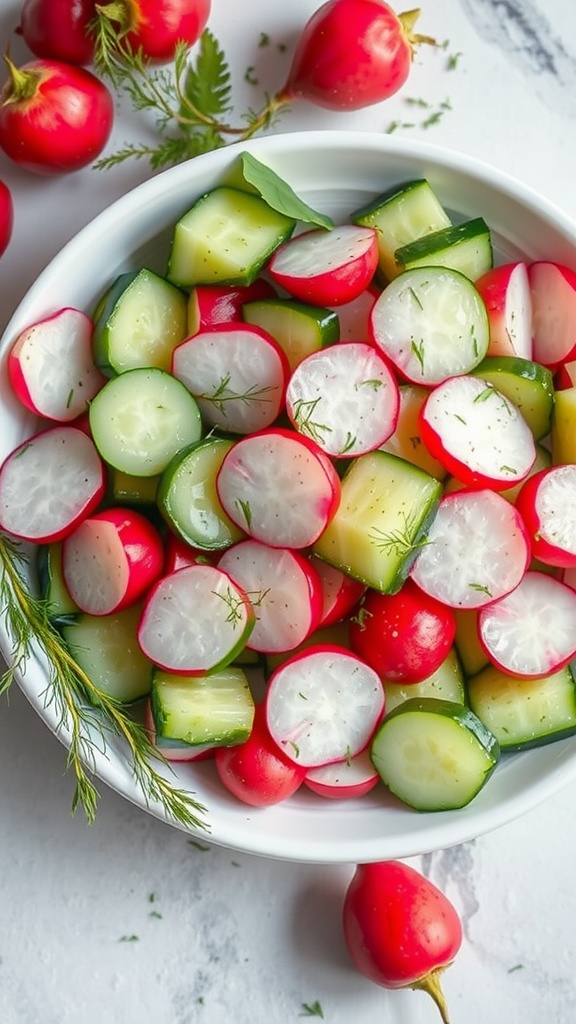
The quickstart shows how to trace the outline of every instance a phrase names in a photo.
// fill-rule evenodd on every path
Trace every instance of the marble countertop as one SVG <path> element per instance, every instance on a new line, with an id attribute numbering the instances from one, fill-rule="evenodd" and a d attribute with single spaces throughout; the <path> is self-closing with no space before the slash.
<path id="1" fill-rule="evenodd" d="M 424 993 L 383 991 L 356 974 L 347 960 L 340 928 L 341 902 L 353 866 L 298 865 L 263 859 L 197 843 L 139 810 L 103 786 L 94 826 L 69 813 L 74 782 L 65 769 L 65 752 L 16 688 L 0 706 L 0 1016 L 1 1024 L 129 1024 L 137 1020 L 159 1024 L 297 1024 L 317 1002 L 328 1024 L 431 1024 L 440 1018 Z M 388 103 L 344 116 L 301 104 L 285 115 L 278 130 L 334 128 L 399 132 L 478 157 L 523 180 L 576 219 L 576 8 L 558 0 L 423 0 L 419 29 L 447 43 L 443 49 L 418 52 L 408 85 Z M 576 1020 L 574 851 L 576 847 L 576 781 L 536 809 L 488 836 L 412 860 L 450 896 L 462 916 L 466 933 L 462 951 L 443 981 L 454 1024 L 483 1024 L 487 1020 L 531 1024 L 544 1019 L 569 1024 Z M 43 179 L 22 173 L 0 153 L 0 175 L 13 190 L 17 216 L 12 244 L 0 263 L 0 329 L 41 268 L 80 227 L 150 172 L 140 163 L 105 172 L 87 170 L 65 178 Z M 258 103 L 258 92 L 280 86 L 298 30 L 317 5 L 313 0 L 297 0 L 281 5 L 261 0 L 214 0 L 210 25 L 231 60 L 239 109 Z M 120 110 L 110 150 L 139 133 L 141 122 Z M 18 18 L 19 0 L 2 0 L 0 38 L 5 43 Z M 288 49 L 271 61 L 258 44 L 261 31 Z M 12 58 L 25 58 L 22 42 L 12 43 Z M 425 97 L 428 108 L 410 101 Z"/>

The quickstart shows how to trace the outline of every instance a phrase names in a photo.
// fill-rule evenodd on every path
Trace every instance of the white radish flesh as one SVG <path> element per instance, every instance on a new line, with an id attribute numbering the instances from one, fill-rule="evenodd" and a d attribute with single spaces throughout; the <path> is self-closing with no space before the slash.
<path id="1" fill-rule="evenodd" d="M 490 340 L 487 356 L 515 356 L 532 360 L 532 305 L 527 265 L 521 261 L 515 263 L 494 267 L 476 281 L 475 285 L 485 302 L 489 318 L 490 332 Z"/>
<path id="2" fill-rule="evenodd" d="M 308 231 L 288 241 L 278 248 L 269 262 L 268 269 L 273 281 L 301 300 L 334 307 L 350 302 L 368 288 L 377 267 L 378 257 L 377 235 L 374 229 L 346 224 L 328 231 L 321 229 Z"/>
<path id="3" fill-rule="evenodd" d="M 354 757 L 341 762 L 311 768 L 307 773 L 304 782 L 315 793 L 325 798 L 332 799 L 351 799 L 363 796 L 376 786 L 379 780 L 379 776 L 368 751 L 363 751 Z"/>
<path id="4" fill-rule="evenodd" d="M 422 436 L 433 456 L 439 459 L 453 475 L 466 484 L 487 485 L 502 489 L 514 486 L 527 476 L 536 458 L 535 442 L 531 431 L 517 408 L 491 385 L 474 376 L 463 375 L 448 379 L 432 390 L 421 411 Z"/>
<path id="5" fill-rule="evenodd" d="M 412 578 L 424 591 L 445 604 L 457 608 L 478 608 L 512 591 L 519 583 L 527 570 L 531 556 L 529 540 L 520 515 L 506 499 L 494 491 L 485 489 L 476 491 L 461 491 L 447 495 L 441 500 L 425 541 L 411 569 Z"/>
<path id="6" fill-rule="evenodd" d="M 38 543 L 60 540 L 71 532 L 82 518 L 94 510 L 104 493 L 105 479 L 103 464 L 91 439 L 82 431 L 74 427 L 63 425 L 46 430 L 27 440 L 8 456 L 0 469 L 0 527 L 15 536 Z"/>
<path id="7" fill-rule="evenodd" d="M 491 661 L 505 672 L 514 675 L 534 677 L 543 677 L 564 667 L 576 655 L 576 591 L 545 573 L 530 571 L 510 594 L 480 610 L 478 620 L 479 637 Z"/>
<path id="8" fill-rule="evenodd" d="M 297 763 L 309 767 L 343 760 L 355 756 L 367 747 L 384 712 L 384 692 L 378 675 L 361 660 L 346 650 L 335 647 L 316 647 L 289 659 L 271 676 L 266 696 L 266 716 L 271 735 L 287 756 Z"/>
<path id="9" fill-rule="evenodd" d="M 289 381 L 286 396 L 287 413 L 297 430 L 315 440 L 322 449 L 331 456 L 351 458 L 377 448 L 385 442 L 395 429 L 399 406 L 399 392 L 395 379 L 384 360 L 372 346 L 361 343 L 349 342 L 328 347 L 305 358 L 294 371 Z"/>
<path id="10" fill-rule="evenodd" d="M 573 359 L 576 354 L 576 273 L 568 268 L 550 261 L 538 261 L 529 265 L 528 271 L 531 290 L 533 322 L 533 360 L 553 369 L 563 362 Z"/>

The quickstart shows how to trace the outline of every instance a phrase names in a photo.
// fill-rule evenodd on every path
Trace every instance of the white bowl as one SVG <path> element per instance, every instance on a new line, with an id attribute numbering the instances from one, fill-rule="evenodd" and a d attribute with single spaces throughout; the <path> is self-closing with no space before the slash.
<path id="1" fill-rule="evenodd" d="M 123 197 L 82 230 L 46 268 L 19 306 L 7 328 L 0 349 L 0 455 L 2 459 L 35 428 L 33 418 L 24 414 L 10 392 L 6 377 L 6 353 L 20 329 L 65 305 L 91 310 L 107 284 L 120 272 L 146 265 L 163 272 L 172 225 L 199 195 L 214 185 L 243 149 L 249 149 L 286 179 L 299 194 L 312 205 L 340 220 L 394 183 L 415 177 L 427 177 L 446 206 L 465 217 L 483 216 L 492 229 L 498 260 L 552 258 L 576 267 L 576 228 L 551 204 L 509 177 L 472 159 L 428 145 L 375 134 L 326 131 L 278 135 L 210 153 L 154 177 Z M 175 766 L 174 784 L 191 790 L 207 808 L 208 832 L 194 835 L 236 850 L 293 861 L 333 863 L 370 861 L 415 855 L 463 842 L 504 824 L 533 807 L 576 776 L 576 737 L 504 758 L 486 786 L 467 808 L 452 812 L 416 813 L 379 791 L 356 801 L 327 801 L 304 790 L 280 805 L 258 811 L 243 805 L 222 791 L 209 764 Z M 118 793 L 158 817 L 164 818 L 162 807 L 147 805 L 121 744 L 109 738 L 105 752 L 96 754 L 96 774 Z M 60 728 L 57 710 L 47 697 L 47 665 L 33 658 L 17 682 L 48 727 L 67 745 L 67 731 Z M 0 621 L 0 648 L 7 659 L 13 646 L 4 621 Z"/>

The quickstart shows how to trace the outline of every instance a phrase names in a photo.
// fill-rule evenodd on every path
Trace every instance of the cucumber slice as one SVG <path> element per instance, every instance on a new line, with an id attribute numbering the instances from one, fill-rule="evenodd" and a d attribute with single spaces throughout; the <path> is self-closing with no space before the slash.
<path id="1" fill-rule="evenodd" d="M 171 673 L 158 669 L 153 674 L 151 694 L 152 711 L 158 743 L 167 738 L 194 746 L 208 744 L 215 746 L 240 744 L 249 738 L 254 716 L 254 703 L 247 677 L 240 667 L 229 666 L 210 675 L 192 676 Z"/>
<path id="2" fill-rule="evenodd" d="M 424 179 L 416 179 L 394 187 L 381 195 L 373 202 L 352 214 L 352 221 L 360 225 L 374 227 L 378 233 L 379 259 L 379 269 L 386 279 L 391 280 L 400 272 L 395 259 L 395 253 L 397 249 L 424 236 L 450 226 L 451 220 L 428 181 Z"/>
<path id="3" fill-rule="evenodd" d="M 455 226 L 447 227 L 432 233 L 398 248 L 395 253 L 395 259 L 398 271 L 425 266 L 443 266 L 458 271 L 474 281 L 493 267 L 493 252 L 490 231 L 485 221 L 481 218 L 475 218 Z"/>
<path id="4" fill-rule="evenodd" d="M 267 331 L 278 343 L 285 353 L 292 371 L 308 354 L 339 341 L 340 334 L 338 313 L 327 308 L 301 303 L 295 300 L 281 299 L 264 299 L 245 303 L 242 307 L 243 318 L 249 323 L 256 325 Z"/>
<path id="5" fill-rule="evenodd" d="M 138 272 L 121 275 L 107 293 L 100 307 L 95 324 L 93 342 L 95 362 L 106 375 L 111 376 L 136 367 L 158 367 L 166 370 L 170 368 L 172 351 L 187 334 L 187 299 L 183 292 L 150 270 L 143 269 Z"/>
<path id="6" fill-rule="evenodd" d="M 488 356 L 474 369 L 473 374 L 491 384 L 517 407 L 537 440 L 541 439 L 550 432 L 554 402 L 554 393 L 553 376 L 550 370 L 530 360 L 512 356 L 492 357 Z"/>
<path id="7" fill-rule="evenodd" d="M 466 677 L 476 674 L 488 664 L 488 657 L 480 641 L 478 634 L 478 609 L 473 609 L 458 608 L 454 610 L 456 621 L 455 645 Z"/>
<path id="8" fill-rule="evenodd" d="M 108 474 L 108 494 L 113 505 L 143 506 L 155 506 L 159 477 L 155 476 L 146 477 L 134 476 L 110 466 Z"/>
<path id="9" fill-rule="evenodd" d="M 217 494 L 215 481 L 225 455 L 232 448 L 234 441 L 222 438 L 208 437 L 184 449 L 173 458 L 161 476 L 157 497 L 158 506 L 163 517 L 174 532 L 190 545 L 206 550 L 218 550 L 227 547 L 246 536 L 229 518 L 223 510 Z"/>
<path id="10" fill-rule="evenodd" d="M 252 283 L 274 250 L 292 234 L 297 221 L 274 210 L 259 196 L 224 186 L 220 186 L 201 197 L 176 225 L 173 237 L 167 276 L 170 282 L 188 290 L 198 284 L 223 283 L 245 285 Z"/>
<path id="11" fill-rule="evenodd" d="M 393 794 L 415 810 L 431 812 L 456 809 L 466 806 L 481 790 L 496 767 L 500 756 L 499 741 L 470 709 L 458 703 L 430 697 L 408 699 L 387 715 L 375 736 L 371 748 L 372 760 L 381 778 Z"/>
<path id="12" fill-rule="evenodd" d="M 140 649 L 137 638 L 137 629 L 142 609 L 141 603 L 111 615 L 97 616 L 82 614 L 73 623 L 63 626 L 62 635 L 75 660 L 98 690 L 124 704 L 133 702 L 149 694 L 151 687 L 153 666 Z"/>
<path id="13" fill-rule="evenodd" d="M 90 427 L 95 444 L 102 458 L 113 467 L 134 476 L 150 477 L 162 473 L 175 453 L 200 439 L 202 429 L 201 416 L 196 401 L 183 384 L 171 375 L 158 368 L 135 368 L 109 380 L 91 403 L 89 413 Z"/>
<path id="14" fill-rule="evenodd" d="M 456 650 L 452 649 L 437 670 L 420 682 L 408 684 L 394 682 L 384 679 L 383 683 L 386 701 L 385 705 L 387 713 L 391 712 L 394 708 L 407 700 L 415 698 L 433 697 L 454 702 L 463 705 L 465 701 L 465 689 L 462 668 Z"/>
<path id="15" fill-rule="evenodd" d="M 81 612 L 70 596 L 64 580 L 62 568 L 62 541 L 51 543 L 39 547 L 36 565 L 41 596 L 46 603 L 50 619 L 56 624 L 69 621 Z"/>
<path id="16" fill-rule="evenodd" d="M 467 682 L 468 698 L 471 708 L 497 738 L 502 750 L 519 750 L 541 745 L 576 734 L 576 688 L 570 667 L 566 667 L 550 675 L 539 678 L 517 678 L 503 672 L 491 664 Z"/>
<path id="17" fill-rule="evenodd" d="M 321 558 L 355 578 L 384 593 L 395 593 L 404 581 L 423 541 L 426 530 L 435 513 L 442 491 L 440 482 L 420 468 L 387 452 L 379 450 L 359 457 L 353 461 L 342 481 L 340 505 L 334 517 L 314 545 L 314 551 Z"/>

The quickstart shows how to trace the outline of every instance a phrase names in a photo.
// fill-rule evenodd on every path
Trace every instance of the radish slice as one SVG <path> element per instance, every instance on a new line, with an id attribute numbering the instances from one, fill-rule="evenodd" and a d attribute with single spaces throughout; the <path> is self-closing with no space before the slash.
<path id="1" fill-rule="evenodd" d="M 485 302 L 489 318 L 490 338 L 487 356 L 515 356 L 532 360 L 532 305 L 527 265 L 521 261 L 492 268 L 475 281 L 475 286 Z"/>
<path id="2" fill-rule="evenodd" d="M 475 491 L 460 491 L 445 495 L 441 500 L 424 544 L 412 566 L 411 575 L 416 584 L 427 593 L 443 603 L 455 608 L 477 608 L 504 596 L 518 586 L 529 566 L 531 555 L 530 543 L 521 516 L 510 502 L 498 493 L 487 489 Z"/>
<path id="3" fill-rule="evenodd" d="M 531 291 L 533 318 L 533 359 L 547 367 L 554 369 L 562 363 L 576 358 L 576 273 L 568 267 L 549 261 L 538 261 L 529 265 L 528 271 Z"/>
<path id="4" fill-rule="evenodd" d="M 320 535 L 337 510 L 340 498 L 340 481 L 330 460 L 313 441 L 289 430 L 275 428 L 239 440 L 225 457 L 217 477 L 217 489 L 221 504 L 231 520 L 252 537 L 273 547 L 308 548 Z"/>
<path id="5" fill-rule="evenodd" d="M 352 578 L 344 572 L 313 554 L 309 558 L 319 578 L 323 598 L 321 618 L 319 626 L 325 627 L 341 621 L 354 610 L 367 588 L 365 584 Z"/>
<path id="6" fill-rule="evenodd" d="M 477 290 L 469 279 L 457 271 L 439 267 L 423 267 L 405 271 L 387 285 L 373 307 L 371 318 L 371 328 L 375 344 L 405 378 L 415 383 L 434 385 L 454 375 L 468 373 L 477 366 L 486 354 L 489 342 L 489 324 L 485 305 Z"/>
<path id="7" fill-rule="evenodd" d="M 86 411 L 90 401 L 107 380 L 94 363 L 92 352 L 93 324 L 83 312 L 73 308 L 64 308 L 52 316 L 29 327 L 19 335 L 10 351 L 7 364 L 10 381 L 15 394 L 26 407 L 37 415 L 59 422 L 69 422 Z"/>
<path id="8" fill-rule="evenodd" d="M 143 651 L 150 660 L 168 671 L 198 675 L 227 666 L 244 647 L 255 623 L 254 609 L 247 595 L 224 571 L 211 565 L 197 564 L 166 575 L 155 584 L 147 597 L 138 631 L 138 640 Z"/>
<path id="9" fill-rule="evenodd" d="M 226 322 L 200 332 L 185 340 L 175 349 L 172 359 L 172 372 L 188 389 L 197 401 L 205 425 L 221 427 L 234 433 L 250 433 L 268 426 L 276 419 L 283 406 L 289 367 L 287 357 L 276 341 L 260 327 L 234 322 Z"/>
<path id="10" fill-rule="evenodd" d="M 104 466 L 90 437 L 81 430 L 71 426 L 58 426 L 43 431 L 25 441 L 8 456 L 0 469 L 0 528 L 17 537 L 38 543 L 46 543 L 62 539 L 73 530 L 80 521 L 97 507 L 105 492 L 105 479 Z"/>
<path id="11" fill-rule="evenodd" d="M 314 304 L 335 307 L 348 303 L 365 291 L 374 276 L 378 263 L 378 251 L 377 234 L 373 228 L 350 225 L 344 225 L 330 230 L 314 229 L 289 240 L 278 248 L 269 262 L 268 270 L 272 279 L 294 297 Z"/>
<path id="12" fill-rule="evenodd" d="M 267 723 L 272 737 L 287 756 L 297 763 L 310 767 L 345 760 L 355 756 L 367 747 L 384 712 L 384 691 L 378 675 L 361 660 L 343 648 L 318 645 L 292 657 L 276 670 L 270 679 L 266 696 Z"/>
<path id="13" fill-rule="evenodd" d="M 108 615 L 134 604 L 159 577 L 163 569 L 164 553 L 162 540 L 158 531 L 145 516 L 131 509 L 115 507 L 89 516 L 63 541 L 62 566 L 65 583 L 71 598 L 80 609 L 91 615 Z"/>
<path id="14" fill-rule="evenodd" d="M 576 567 L 576 465 L 569 464 L 549 467 L 535 474 L 524 483 L 516 500 L 516 506 L 523 518 L 532 541 L 533 555 L 543 563 L 563 568 Z"/>
<path id="15" fill-rule="evenodd" d="M 349 342 L 335 345 L 311 354 L 301 361 L 290 377 L 286 394 L 286 407 L 289 418 L 298 431 L 311 438 L 328 454 L 334 457 L 352 458 L 377 448 L 385 442 L 395 429 L 399 406 L 399 392 L 395 379 L 383 358 L 372 346 L 358 342 Z"/>
<path id="16" fill-rule="evenodd" d="M 274 653 L 292 650 L 302 643 L 319 624 L 322 608 L 322 592 L 318 576 L 310 561 L 297 552 L 281 548 L 272 548 L 253 540 L 239 542 L 221 556 L 218 564 L 249 596 L 255 610 L 256 622 L 247 644 L 250 649 L 265 653 Z"/>
<path id="17" fill-rule="evenodd" d="M 466 485 L 504 489 L 514 486 L 527 476 L 536 458 L 535 442 L 531 431 L 518 409 L 491 385 L 479 378 L 465 375 L 448 379 L 434 389 L 422 407 L 420 417 L 422 437 L 431 454 L 445 465 L 448 471 Z"/>
<path id="18" fill-rule="evenodd" d="M 542 572 L 529 571 L 513 592 L 480 610 L 478 617 L 479 638 L 490 660 L 503 671 L 517 676 L 543 677 L 564 667 L 576 655 L 576 593 L 572 588 Z"/>
<path id="19" fill-rule="evenodd" d="M 248 302 L 275 296 L 275 291 L 269 282 L 262 278 L 257 278 L 252 284 L 243 286 L 217 285 L 196 285 L 190 292 L 187 311 L 187 320 L 188 334 L 192 335 L 213 325 L 240 319 L 243 304 Z"/>
<path id="20" fill-rule="evenodd" d="M 362 797 L 372 790 L 377 784 L 380 777 L 372 762 L 369 752 L 365 750 L 354 757 L 337 763 L 323 765 L 309 769 L 304 780 L 305 785 L 316 794 L 328 799 L 353 799 Z"/>
<path id="21" fill-rule="evenodd" d="M 372 343 L 372 337 L 370 327 L 370 316 L 375 302 L 381 290 L 372 283 L 369 287 L 354 299 L 342 305 L 335 307 L 339 320 L 340 334 L 340 342 L 356 341 Z"/>

